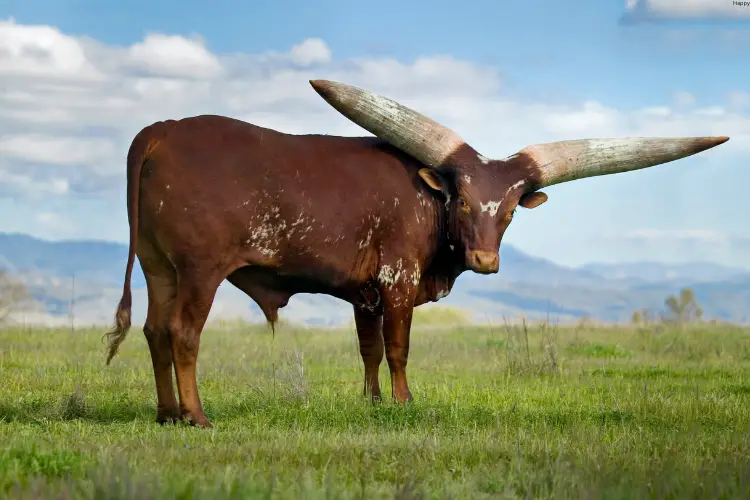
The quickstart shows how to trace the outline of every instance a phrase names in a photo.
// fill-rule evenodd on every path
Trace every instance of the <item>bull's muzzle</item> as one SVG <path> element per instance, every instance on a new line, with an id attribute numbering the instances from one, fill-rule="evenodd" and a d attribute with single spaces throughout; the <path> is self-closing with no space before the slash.
<path id="1" fill-rule="evenodd" d="M 470 252 L 468 264 L 472 271 L 482 274 L 490 274 L 497 273 L 499 269 L 499 256 L 497 252 L 481 250 L 475 250 Z"/>

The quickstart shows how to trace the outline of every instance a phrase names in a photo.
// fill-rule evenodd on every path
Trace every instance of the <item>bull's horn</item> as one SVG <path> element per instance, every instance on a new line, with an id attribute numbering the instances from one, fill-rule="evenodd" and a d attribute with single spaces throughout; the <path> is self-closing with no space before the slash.
<path id="1" fill-rule="evenodd" d="M 353 122 L 425 164 L 432 167 L 438 167 L 461 146 L 465 145 L 465 141 L 456 133 L 425 116 L 394 101 L 369 91 L 337 82 L 325 80 L 311 80 L 310 83 L 317 93 L 333 107 Z"/>
<path id="2" fill-rule="evenodd" d="M 564 141 L 529 146 L 523 149 L 519 153 L 528 155 L 532 161 L 532 178 L 536 189 L 564 182 L 588 177 L 620 173 L 649 167 L 668 162 L 692 155 L 726 142 L 730 137 L 691 137 L 687 138 L 632 138 L 610 139 L 591 139 Z"/>

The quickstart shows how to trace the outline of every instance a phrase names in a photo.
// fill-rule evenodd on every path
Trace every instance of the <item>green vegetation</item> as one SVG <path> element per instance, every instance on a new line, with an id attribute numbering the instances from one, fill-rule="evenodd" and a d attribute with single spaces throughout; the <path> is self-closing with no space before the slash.
<path id="1" fill-rule="evenodd" d="M 374 406 L 361 399 L 362 369 L 353 329 L 322 331 L 282 325 L 274 339 L 266 328 L 235 323 L 206 330 L 202 340 L 198 379 L 206 411 L 216 428 L 206 431 L 181 425 L 161 427 L 153 423 L 155 398 L 148 348 L 137 326 L 110 367 L 105 367 L 101 330 L 0 330 L 0 495 L 12 498 L 523 498 L 750 498 L 750 331 L 731 326 L 682 324 L 620 327 L 486 326 L 414 327 L 408 372 L 415 403 L 401 408 L 387 401 Z M 389 382 L 385 362 L 380 373 L 386 394 Z"/>
<path id="2" fill-rule="evenodd" d="M 413 323 L 422 325 L 439 326 L 446 326 L 465 325 L 471 322 L 471 315 L 466 311 L 456 307 L 446 306 L 438 306 L 434 304 L 428 304 L 414 309 L 413 318 Z"/>

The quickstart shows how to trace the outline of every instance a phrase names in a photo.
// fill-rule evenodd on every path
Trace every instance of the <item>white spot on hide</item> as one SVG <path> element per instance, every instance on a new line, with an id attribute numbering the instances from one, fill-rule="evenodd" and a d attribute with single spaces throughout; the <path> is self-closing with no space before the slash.
<path id="1" fill-rule="evenodd" d="M 361 250 L 366 247 L 370 244 L 372 236 L 373 236 L 374 230 L 378 228 L 381 220 L 379 216 L 373 216 L 369 215 L 367 220 L 364 221 L 363 225 L 368 228 L 366 237 L 358 242 L 358 246 Z"/>
<path id="2" fill-rule="evenodd" d="M 358 245 L 359 248 L 362 249 L 366 247 L 370 244 L 371 237 L 373 233 L 373 228 L 371 227 L 368 231 L 367 235 L 365 240 L 361 240 Z"/>
<path id="3" fill-rule="evenodd" d="M 494 217 L 497 213 L 502 202 L 507 195 L 513 190 L 525 184 L 526 180 L 520 180 L 508 188 L 503 196 L 500 201 L 490 201 L 486 203 L 480 203 L 480 205 L 482 212 L 490 211 L 490 216 Z"/>
<path id="4" fill-rule="evenodd" d="M 260 221 L 251 221 L 247 228 L 250 229 L 250 238 L 246 240 L 246 244 L 250 245 L 263 255 L 267 257 L 272 257 L 278 253 L 278 242 L 282 233 L 287 229 L 287 223 L 280 217 L 280 207 L 276 206 L 272 206 L 268 212 L 254 216 L 253 219 L 260 219 Z"/>
<path id="5" fill-rule="evenodd" d="M 490 211 L 490 216 L 494 217 L 497 213 L 501 204 L 502 200 L 500 201 L 490 201 L 486 203 L 480 203 L 480 205 L 482 212 Z"/>
<path id="6" fill-rule="evenodd" d="M 506 190 L 506 195 L 512 190 L 522 186 L 522 185 L 526 183 L 526 180 L 522 180 L 518 181 L 514 184 L 507 189 L 509 190 Z"/>
<path id="7" fill-rule="evenodd" d="M 415 286 L 417 286 L 421 277 L 420 269 L 418 264 L 415 264 L 415 267 L 411 275 L 411 283 Z"/>
<path id="8" fill-rule="evenodd" d="M 395 268 L 387 264 L 382 265 L 378 274 L 378 281 L 384 286 L 391 288 L 397 284 L 402 280 L 402 283 L 408 286 L 417 286 L 421 278 L 421 272 L 418 264 L 415 263 L 413 270 L 409 273 L 405 267 L 403 259 L 399 259 L 396 264 Z"/>
<path id="9" fill-rule="evenodd" d="M 390 288 L 395 284 L 396 280 L 394 276 L 394 271 L 392 267 L 386 264 L 380 267 L 378 275 L 378 280 L 381 284 Z"/>

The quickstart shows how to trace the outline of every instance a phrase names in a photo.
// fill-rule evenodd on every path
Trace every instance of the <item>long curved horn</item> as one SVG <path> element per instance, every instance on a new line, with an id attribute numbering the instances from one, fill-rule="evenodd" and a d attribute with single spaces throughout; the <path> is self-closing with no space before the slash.
<path id="1" fill-rule="evenodd" d="M 339 112 L 358 125 L 430 167 L 439 167 L 453 153 L 466 143 L 458 134 L 421 114 L 392 100 L 372 92 L 337 82 L 325 80 L 311 80 L 310 83 L 317 93 Z"/>
<path id="2" fill-rule="evenodd" d="M 531 176 L 535 189 L 581 178 L 619 173 L 645 168 L 672 161 L 692 155 L 726 142 L 730 137 L 689 137 L 687 138 L 632 138 L 610 139 L 591 139 L 564 141 L 529 146 L 519 151 L 519 156 L 525 153 L 531 160 Z"/>

